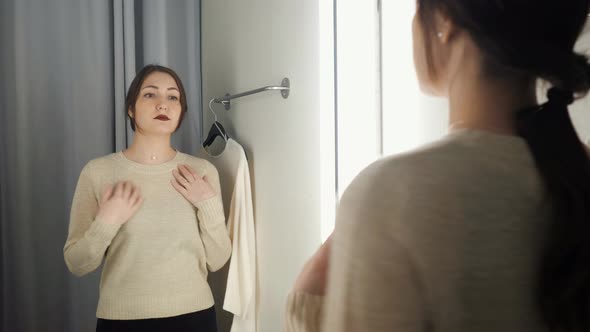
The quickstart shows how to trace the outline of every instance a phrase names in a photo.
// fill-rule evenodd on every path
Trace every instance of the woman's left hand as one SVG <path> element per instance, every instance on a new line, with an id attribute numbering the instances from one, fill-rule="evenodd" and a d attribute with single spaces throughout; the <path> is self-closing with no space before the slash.
<path id="1" fill-rule="evenodd" d="M 179 164 L 177 169 L 173 170 L 174 179 L 171 180 L 173 187 L 195 206 L 201 202 L 216 196 L 216 194 L 212 187 L 209 183 L 207 177 L 202 177 L 195 172 L 189 165 Z"/>

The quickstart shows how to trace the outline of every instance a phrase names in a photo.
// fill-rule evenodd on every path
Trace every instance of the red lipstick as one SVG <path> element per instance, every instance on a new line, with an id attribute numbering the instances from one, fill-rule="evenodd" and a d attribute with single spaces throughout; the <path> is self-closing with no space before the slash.
<path id="1" fill-rule="evenodd" d="M 165 115 L 158 115 L 158 116 L 153 119 L 155 119 L 163 121 L 169 121 L 170 119 Z"/>

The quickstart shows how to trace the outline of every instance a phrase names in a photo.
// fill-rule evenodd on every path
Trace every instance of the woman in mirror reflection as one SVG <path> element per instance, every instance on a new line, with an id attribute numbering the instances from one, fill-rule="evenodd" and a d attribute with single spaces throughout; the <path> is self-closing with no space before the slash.
<path id="1" fill-rule="evenodd" d="M 220 191 L 218 172 L 209 162 L 178 151 L 171 146 L 171 137 L 180 126 L 187 111 L 186 94 L 180 78 L 173 70 L 159 65 L 148 65 L 139 72 L 129 87 L 125 107 L 134 135 L 131 145 L 127 149 L 89 161 L 81 172 L 72 203 L 68 237 L 64 249 L 65 262 L 70 271 L 77 276 L 83 276 L 102 266 L 100 284 L 96 332 L 115 331 L 217 331 L 213 297 L 207 281 L 208 271 L 216 271 L 226 263 L 231 253 L 231 243 L 226 226 Z"/>

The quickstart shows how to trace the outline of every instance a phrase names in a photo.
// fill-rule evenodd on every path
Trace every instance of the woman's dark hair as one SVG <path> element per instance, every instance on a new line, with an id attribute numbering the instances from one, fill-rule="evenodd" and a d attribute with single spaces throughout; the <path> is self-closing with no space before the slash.
<path id="1" fill-rule="evenodd" d="M 536 293 L 540 313 L 551 331 L 590 331 L 590 159 L 574 128 L 568 112 L 568 105 L 574 101 L 574 94 L 585 95 L 590 88 L 590 66 L 586 57 L 574 52 L 574 45 L 587 19 L 590 0 L 418 0 L 418 16 L 425 32 L 425 46 L 429 70 L 432 75 L 433 65 L 434 15 L 437 11 L 444 14 L 456 25 L 469 34 L 484 55 L 485 64 L 489 74 L 519 75 L 531 79 L 542 79 L 550 83 L 552 87 L 548 94 L 548 102 L 516 112 L 515 121 L 519 135 L 526 140 L 551 197 L 554 216 L 546 240 L 539 273 L 538 286 Z"/>
<path id="2" fill-rule="evenodd" d="M 155 72 L 160 72 L 168 74 L 174 79 L 178 87 L 180 95 L 180 99 L 181 111 L 178 124 L 176 130 L 179 128 L 188 109 L 185 90 L 181 80 L 174 70 L 160 65 L 150 64 L 142 68 L 137 74 L 133 80 L 128 90 L 125 102 L 125 111 L 130 121 L 132 130 L 136 131 L 136 126 L 134 118 L 129 115 L 129 111 L 135 114 L 135 105 L 140 93 L 141 87 L 145 79 L 151 74 Z"/>

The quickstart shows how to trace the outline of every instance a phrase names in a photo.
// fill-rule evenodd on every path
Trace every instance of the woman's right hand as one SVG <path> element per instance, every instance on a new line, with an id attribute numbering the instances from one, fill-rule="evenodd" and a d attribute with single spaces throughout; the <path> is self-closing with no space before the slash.
<path id="1" fill-rule="evenodd" d="M 101 198 L 99 204 L 99 210 L 96 217 L 106 223 L 122 225 L 126 223 L 137 211 L 143 202 L 143 198 L 138 188 L 129 181 L 123 181 L 112 185 L 108 185 L 103 189 Z"/>

